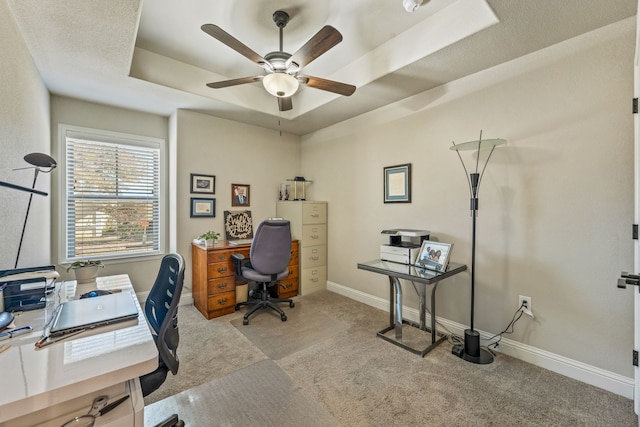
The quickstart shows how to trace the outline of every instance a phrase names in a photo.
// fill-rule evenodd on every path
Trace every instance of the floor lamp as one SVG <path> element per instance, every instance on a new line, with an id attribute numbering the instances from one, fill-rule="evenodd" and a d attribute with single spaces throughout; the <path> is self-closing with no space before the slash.
<path id="1" fill-rule="evenodd" d="M 483 175 L 490 158 L 496 146 L 506 143 L 506 139 L 492 139 L 482 140 L 482 131 L 479 140 L 457 144 L 453 143 L 451 150 L 455 150 L 459 157 L 468 180 L 470 192 L 470 207 L 472 215 L 471 283 L 471 304 L 470 327 L 464 331 L 464 344 L 460 344 L 453 346 L 452 353 L 469 362 L 480 364 L 489 364 L 493 362 L 493 354 L 486 349 L 480 347 L 480 335 L 474 328 L 475 273 L 476 237 L 476 222 L 478 207 L 478 194 L 481 181 Z M 476 150 L 477 157 L 474 172 L 469 173 L 459 151 Z M 479 173 L 480 157 L 480 149 L 491 149 L 482 169 Z"/>
<path id="2" fill-rule="evenodd" d="M 33 194 L 37 194 L 47 196 L 47 193 L 34 189 L 39 172 L 50 173 L 57 165 L 56 161 L 48 155 L 41 153 L 30 153 L 23 157 L 25 161 L 33 166 L 27 168 L 35 167 L 35 172 L 33 182 L 31 188 L 21 186 L 1 181 L 0 182 L 0 186 L 2 186 L 30 193 L 28 205 L 24 221 L 19 245 L 14 267 L 17 268 L 28 217 Z M 26 169 L 24 168 L 18 168 L 13 170 Z"/>

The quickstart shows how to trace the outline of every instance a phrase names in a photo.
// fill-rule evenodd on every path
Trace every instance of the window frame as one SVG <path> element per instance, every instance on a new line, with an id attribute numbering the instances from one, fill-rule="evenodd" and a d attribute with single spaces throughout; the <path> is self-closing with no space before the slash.
<path id="1" fill-rule="evenodd" d="M 103 260 L 137 261 L 143 259 L 157 258 L 166 252 L 167 199 L 166 194 L 167 185 L 166 180 L 166 141 L 160 138 L 96 129 L 64 124 L 59 124 L 59 149 L 58 158 L 62 160 L 58 164 L 59 178 L 58 182 L 59 200 L 58 204 L 59 218 L 58 225 L 59 229 L 58 252 L 61 264 L 71 263 L 75 261 L 96 258 Z M 159 184 L 158 207 L 158 250 L 142 253 L 122 254 L 115 253 L 80 257 L 68 257 L 68 221 L 69 213 L 68 209 L 67 176 L 68 172 L 67 163 L 67 138 L 72 138 L 134 146 L 155 148 L 159 149 L 159 168 L 158 172 Z"/>

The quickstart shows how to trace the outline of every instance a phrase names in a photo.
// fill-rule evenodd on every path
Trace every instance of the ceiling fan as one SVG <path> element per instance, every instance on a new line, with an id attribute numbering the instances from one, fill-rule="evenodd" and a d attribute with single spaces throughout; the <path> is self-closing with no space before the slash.
<path id="1" fill-rule="evenodd" d="M 268 92 L 277 97 L 279 110 L 284 111 L 291 110 L 293 106 L 291 97 L 301 85 L 346 96 L 352 95 L 355 91 L 355 86 L 331 80 L 305 75 L 298 74 L 302 68 L 339 43 L 342 39 L 341 33 L 332 26 L 326 25 L 292 55 L 283 50 L 283 30 L 289 21 L 290 17 L 285 11 L 279 10 L 273 13 L 273 20 L 279 29 L 279 51 L 271 52 L 262 57 L 244 44 L 216 25 L 210 24 L 204 24 L 201 28 L 204 32 L 251 60 L 266 71 L 265 75 L 252 76 L 210 83 L 206 86 L 216 89 L 243 84 L 261 81 Z"/>

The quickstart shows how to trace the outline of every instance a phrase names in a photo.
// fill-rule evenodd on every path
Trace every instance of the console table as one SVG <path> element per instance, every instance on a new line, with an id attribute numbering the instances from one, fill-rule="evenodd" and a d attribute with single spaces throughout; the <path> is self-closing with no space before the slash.
<path id="1" fill-rule="evenodd" d="M 443 272 L 435 271 L 404 264 L 380 260 L 376 260 L 357 264 L 357 268 L 388 276 L 390 285 L 390 323 L 388 327 L 378 332 L 377 336 L 389 342 L 423 357 L 425 355 L 446 339 L 446 335 L 436 333 L 436 312 L 435 295 L 437 286 L 440 281 L 466 270 L 467 266 L 463 264 L 449 263 L 447 270 Z M 411 323 L 402 320 L 402 289 L 399 279 L 404 279 L 419 285 L 415 288 L 419 298 L 419 329 L 431 332 L 431 344 L 423 349 L 416 349 L 403 342 L 402 327 L 404 323 L 415 326 Z M 433 285 L 431 289 L 431 314 L 430 329 L 426 325 L 426 285 Z M 384 334 L 395 329 L 395 337 L 390 337 Z"/>

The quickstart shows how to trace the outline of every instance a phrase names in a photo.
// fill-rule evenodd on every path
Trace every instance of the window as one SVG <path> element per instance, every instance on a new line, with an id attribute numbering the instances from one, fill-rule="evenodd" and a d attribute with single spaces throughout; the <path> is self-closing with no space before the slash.
<path id="1" fill-rule="evenodd" d="M 65 252 L 67 261 L 95 258 L 101 259 L 156 254 L 160 252 L 161 209 L 160 202 L 162 140 L 97 131 L 73 129 L 69 127 L 63 127 L 64 150 L 66 163 L 65 197 L 66 221 L 65 227 L 66 245 Z"/>

